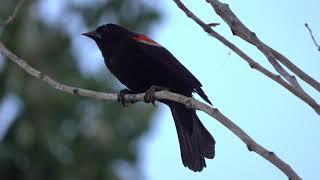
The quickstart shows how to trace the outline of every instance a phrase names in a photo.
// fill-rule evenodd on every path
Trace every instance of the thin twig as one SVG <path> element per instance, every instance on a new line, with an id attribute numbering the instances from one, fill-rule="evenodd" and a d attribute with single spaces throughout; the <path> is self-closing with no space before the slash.
<path id="1" fill-rule="evenodd" d="M 244 142 L 249 150 L 255 152 L 264 158 L 269 161 L 277 167 L 292 179 L 301 179 L 289 165 L 282 160 L 274 153 L 266 149 L 253 140 L 248 134 L 224 115 L 217 109 L 205 104 L 198 101 L 193 98 L 184 96 L 179 94 L 173 93 L 167 91 L 155 92 L 155 99 L 165 99 L 181 103 L 191 108 L 203 111 L 218 121 L 231 131 L 240 139 Z M 0 42 L 0 52 L 5 56 L 15 63 L 23 70 L 32 76 L 43 81 L 53 88 L 57 89 L 57 90 L 71 94 L 87 97 L 94 98 L 100 100 L 117 101 L 117 94 L 97 92 L 80 88 L 65 85 L 54 80 L 45 74 L 35 69 L 31 66 L 24 60 L 18 57 L 13 53 L 9 50 Z M 145 93 L 139 94 L 131 94 L 125 95 L 125 101 L 131 102 L 144 101 L 144 97 Z"/>
<path id="2" fill-rule="evenodd" d="M 314 43 L 318 50 L 319 52 L 320 50 L 320 46 L 316 41 L 313 34 L 311 29 L 308 24 L 309 23 L 305 23 L 305 27 L 307 28 Z"/>
<path id="3" fill-rule="evenodd" d="M 209 25 L 207 26 L 215 27 L 221 24 L 219 23 L 210 23 L 206 25 Z"/>
<path id="4" fill-rule="evenodd" d="M 15 7 L 11 15 L 8 16 L 7 19 L 6 19 L 2 21 L 0 21 L 0 25 L 3 26 L 8 24 L 13 21 L 13 18 L 14 20 L 16 16 L 19 10 L 19 9 L 22 5 L 24 1 L 25 0 L 20 0 Z"/>
<path id="5" fill-rule="evenodd" d="M 195 15 L 179 0 L 173 0 L 184 13 L 190 18 L 203 28 L 203 30 L 209 34 L 217 39 L 225 45 L 231 49 L 249 64 L 250 67 L 262 73 L 273 80 L 278 83 L 285 88 L 298 97 L 306 103 L 312 108 L 315 110 L 318 115 L 320 115 L 320 105 L 314 100 L 304 93 L 303 93 L 298 89 L 293 86 L 286 81 L 282 79 L 279 75 L 276 75 L 267 69 L 265 68 L 255 61 L 244 52 L 241 50 L 239 48 L 224 37 L 215 31 Z"/>
<path id="6" fill-rule="evenodd" d="M 285 65 L 288 69 L 294 73 L 303 80 L 318 91 L 320 92 L 320 83 L 304 72 L 299 68 L 293 64 L 290 60 L 280 53 L 270 47 L 264 43 L 257 37 L 255 33 L 249 30 L 237 17 L 230 8 L 228 4 L 222 3 L 218 0 L 205 0 L 210 3 L 214 10 L 229 26 L 231 30 L 234 35 L 238 36 L 249 43 L 257 47 L 267 58 L 276 70 L 278 72 L 297 90 L 306 95 L 312 101 L 310 96 L 303 90 L 294 76 L 289 74 L 284 68 L 282 68 L 278 61 Z"/>

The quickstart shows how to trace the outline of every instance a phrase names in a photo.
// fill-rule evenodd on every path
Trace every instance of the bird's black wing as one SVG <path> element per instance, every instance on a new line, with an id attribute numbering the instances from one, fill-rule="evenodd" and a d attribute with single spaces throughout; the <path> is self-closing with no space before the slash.
<path id="1" fill-rule="evenodd" d="M 203 86 L 202 85 L 196 77 L 186 68 L 166 49 L 159 44 L 143 35 L 138 35 L 134 39 L 139 43 L 136 43 L 137 47 L 137 50 L 149 57 L 148 60 L 155 61 L 155 64 L 159 64 L 163 65 L 167 72 L 171 74 L 181 82 L 185 84 L 195 92 L 199 94 L 204 100 L 210 104 L 212 103 L 210 101 L 201 88 Z"/>

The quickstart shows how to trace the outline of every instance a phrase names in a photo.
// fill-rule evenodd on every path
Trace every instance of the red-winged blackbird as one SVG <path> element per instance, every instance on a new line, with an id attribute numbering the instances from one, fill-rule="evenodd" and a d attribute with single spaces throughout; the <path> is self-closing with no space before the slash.
<path id="1" fill-rule="evenodd" d="M 181 94 L 190 97 L 192 96 L 192 92 L 198 93 L 207 103 L 212 104 L 201 88 L 201 83 L 166 49 L 156 42 L 141 34 L 137 34 L 115 24 L 106 24 L 99 27 L 92 31 L 82 34 L 94 40 L 98 46 L 104 58 L 105 63 L 107 67 L 118 80 L 130 89 L 124 92 L 141 93 L 145 92 L 153 86 L 163 87 L 173 92 Z M 211 135 L 206 129 L 198 118 L 194 109 L 188 109 L 182 104 L 165 100 L 159 100 L 170 107 L 176 127 L 180 146 L 182 161 L 185 166 L 194 171 L 200 171 L 206 166 L 204 158 L 212 159 L 215 154 L 215 141 Z"/>

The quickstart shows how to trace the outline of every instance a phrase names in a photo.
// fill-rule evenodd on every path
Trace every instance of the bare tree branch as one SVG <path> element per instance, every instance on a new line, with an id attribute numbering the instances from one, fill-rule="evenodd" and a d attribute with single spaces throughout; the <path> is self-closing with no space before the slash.
<path id="1" fill-rule="evenodd" d="M 313 87 L 319 92 L 320 92 L 320 83 L 311 77 L 299 68 L 294 64 L 287 58 L 283 55 L 277 51 L 269 47 L 272 52 L 278 61 L 280 62 L 287 67 L 290 67 L 290 70 L 294 73 L 301 79 L 306 82 Z"/>
<path id="2" fill-rule="evenodd" d="M 194 14 L 179 0 L 173 0 L 177 5 L 187 16 L 193 20 L 204 29 L 205 33 L 206 32 L 220 41 L 225 45 L 231 49 L 249 64 L 250 67 L 262 73 L 268 77 L 281 85 L 306 103 L 315 110 L 318 115 L 320 115 L 320 105 L 312 98 L 307 94 L 301 91 L 301 89 L 297 88 L 281 78 L 280 76 L 273 73 L 267 69 L 265 68 L 255 61 L 244 52 L 241 50 L 235 45 L 224 37 L 215 31 L 210 26 L 205 23 Z M 281 55 L 280 53 L 276 55 Z"/>
<path id="3" fill-rule="evenodd" d="M 299 91 L 309 97 L 310 101 L 312 99 L 301 87 L 295 77 L 291 75 L 283 68 L 281 66 L 277 61 L 281 62 L 284 65 L 291 71 L 319 92 L 320 92 L 320 83 L 304 72 L 296 66 L 287 58 L 261 41 L 256 35 L 256 34 L 248 29 L 236 16 L 229 7 L 229 4 L 222 3 L 218 0 L 205 0 L 210 3 L 214 10 L 229 26 L 234 35 L 238 36 L 249 43 L 255 46 L 266 56 L 269 61 L 280 74 L 292 85 Z"/>
<path id="4" fill-rule="evenodd" d="M 165 99 L 177 102 L 184 104 L 189 108 L 194 108 L 202 111 L 214 118 L 235 134 L 238 138 L 244 142 L 249 150 L 255 152 L 273 164 L 289 177 L 291 179 L 301 179 L 293 169 L 286 163 L 282 160 L 274 153 L 266 149 L 253 140 L 249 135 L 238 126 L 234 123 L 217 109 L 205 104 L 198 101 L 193 98 L 184 96 L 179 94 L 172 93 L 167 91 L 162 91 L 160 92 L 156 92 L 155 95 L 156 99 Z M 97 92 L 80 88 L 65 85 L 54 80 L 45 74 L 35 69 L 31 66 L 24 60 L 18 57 L 13 53 L 9 50 L 0 42 L 0 51 L 3 55 L 7 57 L 16 64 L 22 69 L 29 74 L 34 77 L 43 81 L 53 88 L 57 89 L 57 90 L 71 94 L 87 97 L 94 98 L 100 100 L 117 101 L 117 94 Z M 145 93 L 139 94 L 131 94 L 125 95 L 125 101 L 132 102 L 143 101 Z"/>
<path id="5" fill-rule="evenodd" d="M 315 39 L 315 38 L 310 27 L 309 27 L 308 23 L 305 23 L 305 27 L 307 28 L 314 43 L 318 50 L 319 52 L 320 50 L 320 46 Z"/>
<path id="6" fill-rule="evenodd" d="M 182 95 L 165 91 L 155 92 L 155 99 L 165 99 L 181 103 L 185 105 L 189 108 L 200 110 L 206 113 L 217 120 L 237 136 L 241 140 L 245 143 L 249 151 L 254 151 L 274 165 L 290 178 L 290 180 L 299 180 L 301 179 L 295 171 L 286 163 L 282 160 L 273 152 L 266 149 L 253 140 L 249 135 L 227 117 L 220 112 L 219 110 L 208 105 L 200 102 L 191 97 L 187 97 Z M 5 56 L 18 65 L 19 67 L 32 76 L 43 81 L 53 88 L 66 93 L 103 100 L 116 101 L 118 100 L 118 94 L 97 92 L 80 88 L 65 85 L 54 80 L 45 74 L 35 69 L 24 60 L 17 56 L 9 50 L 0 42 L 0 52 Z M 280 77 L 273 74 L 262 67 L 234 45 L 225 39 L 225 42 L 235 49 L 239 50 L 239 55 L 247 61 L 251 67 L 260 71 L 273 77 L 272 79 L 279 79 L 280 84 L 285 82 Z M 187 12 L 189 12 L 194 16 L 195 20 L 198 20 L 202 27 L 207 31 L 211 31 L 214 36 L 215 32 L 210 28 L 220 24 L 216 23 L 213 23 L 205 25 L 202 21 L 193 15 L 180 1 L 176 1 L 176 3 L 186 9 L 186 14 L 190 17 Z M 145 92 L 138 94 L 128 94 L 124 97 L 126 101 L 131 102 L 144 101 Z M 4 22 L 0 22 L 0 25 L 5 25 L 11 22 L 15 17 L 24 0 L 20 0 L 13 12 Z M 221 35 L 215 33 L 218 37 Z"/>
<path id="7" fill-rule="evenodd" d="M 7 19 L 6 19 L 2 21 L 0 21 L 0 25 L 3 26 L 8 24 L 15 19 L 16 16 L 19 10 L 19 9 L 22 5 L 24 1 L 25 0 L 20 0 L 15 7 L 11 15 L 8 16 Z"/>

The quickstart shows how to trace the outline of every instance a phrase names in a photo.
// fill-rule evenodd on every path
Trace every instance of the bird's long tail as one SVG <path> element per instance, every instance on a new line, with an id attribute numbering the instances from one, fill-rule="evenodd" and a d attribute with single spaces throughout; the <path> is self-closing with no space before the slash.
<path id="1" fill-rule="evenodd" d="M 174 120 L 177 131 L 180 147 L 182 161 L 185 166 L 194 171 L 202 171 L 203 168 L 206 167 L 205 158 L 209 158 L 210 159 L 214 158 L 215 154 L 215 141 L 214 139 L 201 122 L 197 115 L 195 109 L 188 109 L 183 105 L 179 103 L 174 103 L 170 102 L 172 103 L 167 103 L 171 110 Z"/>

